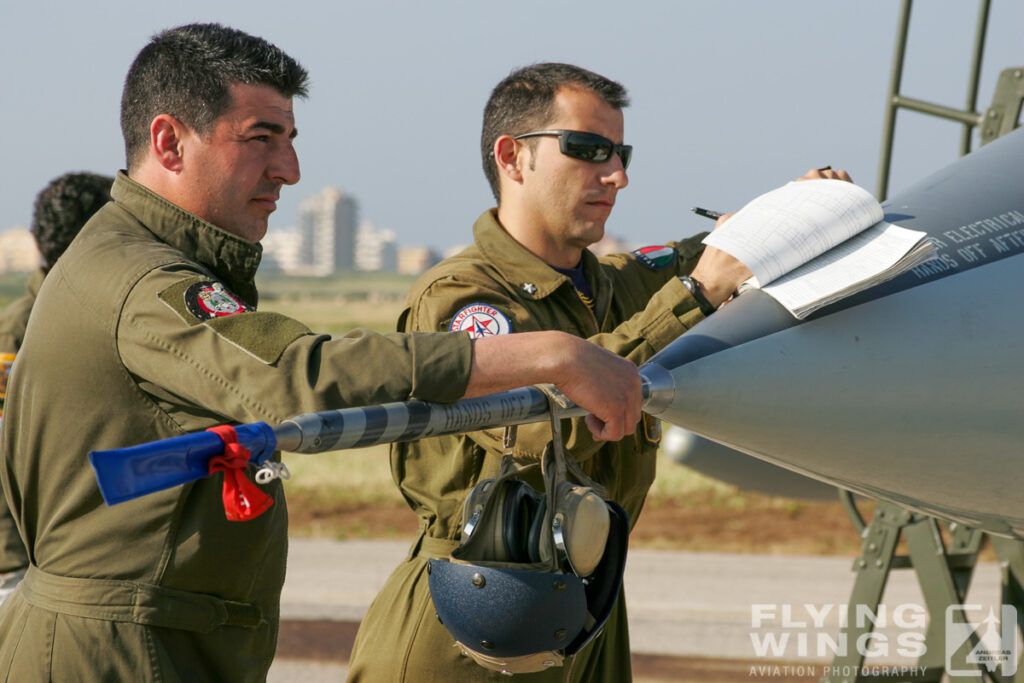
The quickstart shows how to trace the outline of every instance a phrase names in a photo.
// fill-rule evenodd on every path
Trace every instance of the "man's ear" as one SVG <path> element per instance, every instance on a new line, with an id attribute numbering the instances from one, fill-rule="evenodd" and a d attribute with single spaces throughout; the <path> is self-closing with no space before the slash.
<path id="1" fill-rule="evenodd" d="M 525 162 L 523 155 L 526 149 L 526 145 L 519 145 L 510 135 L 502 135 L 495 140 L 493 152 L 499 176 L 503 176 L 516 183 L 521 183 L 523 178 L 522 167 Z"/>
<path id="2" fill-rule="evenodd" d="M 182 123 L 168 114 L 160 114 L 152 120 L 150 129 L 151 139 L 151 150 L 160 166 L 169 171 L 177 173 L 182 169 L 184 154 L 183 144 L 186 130 Z"/>

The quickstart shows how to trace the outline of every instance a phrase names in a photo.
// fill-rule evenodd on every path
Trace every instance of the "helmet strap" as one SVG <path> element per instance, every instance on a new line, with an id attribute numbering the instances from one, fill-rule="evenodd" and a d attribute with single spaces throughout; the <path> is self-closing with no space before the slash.
<path id="1" fill-rule="evenodd" d="M 502 443 L 502 456 L 498 476 L 503 477 L 509 473 L 518 470 L 518 468 L 513 457 L 517 436 L 518 425 L 509 425 L 504 428 Z"/>
<path id="2" fill-rule="evenodd" d="M 572 401 L 552 385 L 548 384 L 534 385 L 544 394 L 548 401 L 552 435 L 553 469 L 554 479 L 550 478 L 545 470 L 545 484 L 550 496 L 558 481 L 566 479 L 568 473 L 579 484 L 590 488 L 598 495 L 603 498 L 608 494 L 606 488 L 592 479 L 584 472 L 575 459 L 567 457 L 564 451 L 564 440 L 562 434 L 561 421 L 570 408 L 575 406 Z M 546 466 L 542 460 L 542 470 Z"/>

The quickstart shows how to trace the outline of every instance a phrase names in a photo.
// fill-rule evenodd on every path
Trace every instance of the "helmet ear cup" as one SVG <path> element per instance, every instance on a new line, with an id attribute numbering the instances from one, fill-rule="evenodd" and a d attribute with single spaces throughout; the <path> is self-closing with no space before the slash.
<path id="1" fill-rule="evenodd" d="M 552 525 L 556 547 L 563 552 L 573 572 L 584 578 L 592 574 L 602 560 L 610 532 L 611 516 L 607 502 L 589 487 L 573 485 L 566 481 L 558 483 Z"/>
<path id="2" fill-rule="evenodd" d="M 526 563 L 536 561 L 530 558 L 538 554 L 535 547 L 538 543 L 534 536 L 539 539 L 540 529 L 533 531 L 539 517 L 543 526 L 543 511 L 546 507 L 546 498 L 526 483 L 518 480 L 508 480 L 506 484 L 500 525 L 504 548 L 509 562 Z"/>
<path id="3" fill-rule="evenodd" d="M 617 600 L 620 593 L 626 560 L 629 534 L 629 515 L 617 502 L 607 500 L 610 521 L 607 543 L 600 563 L 587 582 L 585 588 L 589 613 L 593 621 L 566 649 L 566 654 L 574 654 L 584 647 L 601 632 Z"/>
<path id="4" fill-rule="evenodd" d="M 530 563 L 537 563 L 542 561 L 541 548 L 546 527 L 545 522 L 547 515 L 547 496 L 541 496 L 537 503 L 530 526 L 527 541 L 528 555 Z"/>

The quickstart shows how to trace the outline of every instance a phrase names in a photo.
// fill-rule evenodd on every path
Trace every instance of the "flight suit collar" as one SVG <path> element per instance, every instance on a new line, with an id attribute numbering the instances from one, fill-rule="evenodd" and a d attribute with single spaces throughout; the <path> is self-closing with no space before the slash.
<path id="1" fill-rule="evenodd" d="M 257 296 L 253 281 L 261 259 L 262 245 L 252 243 L 221 229 L 178 206 L 131 179 L 123 170 L 117 173 L 111 192 L 112 198 L 160 239 L 184 253 L 187 257 L 207 267 L 231 289 L 248 303 L 255 306 Z"/>
<path id="2" fill-rule="evenodd" d="M 482 214 L 475 223 L 473 230 L 475 242 L 486 261 L 498 271 L 504 279 L 518 289 L 524 297 L 534 300 L 544 299 L 564 284 L 573 285 L 568 277 L 560 273 L 520 244 L 501 226 L 497 218 L 497 209 L 492 208 Z M 600 268 L 597 258 L 586 248 L 583 252 L 583 271 L 597 286 L 594 293 L 597 304 L 598 319 L 602 321 L 607 309 L 607 296 L 603 296 L 610 286 L 610 281 Z"/>

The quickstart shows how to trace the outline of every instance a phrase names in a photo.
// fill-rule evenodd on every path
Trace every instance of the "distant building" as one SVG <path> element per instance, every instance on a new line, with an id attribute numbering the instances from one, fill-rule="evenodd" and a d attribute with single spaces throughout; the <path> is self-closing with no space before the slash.
<path id="1" fill-rule="evenodd" d="M 0 233 L 0 273 L 13 272 L 31 272 L 40 267 L 41 257 L 34 239 L 30 232 L 22 226 Z"/>
<path id="2" fill-rule="evenodd" d="M 411 275 L 417 275 L 424 272 L 434 265 L 440 262 L 440 257 L 432 248 L 425 246 L 407 246 L 398 249 L 398 272 L 402 274 Z"/>
<path id="3" fill-rule="evenodd" d="M 358 209 L 356 200 L 336 188 L 328 187 L 318 194 L 306 198 L 300 203 L 298 227 L 298 266 L 310 275 L 325 275 L 341 270 L 352 270 L 355 266 L 355 237 Z"/>
<path id="4" fill-rule="evenodd" d="M 367 221 L 360 224 L 356 232 L 355 243 L 355 269 L 363 271 L 398 271 L 398 251 L 396 234 L 390 230 L 377 230 L 373 224 Z"/>
<path id="5" fill-rule="evenodd" d="M 262 272 L 280 272 L 290 274 L 296 274 L 303 271 L 299 261 L 300 241 L 297 230 L 293 228 L 281 229 L 270 229 L 261 241 L 263 252 L 260 268 Z"/>

